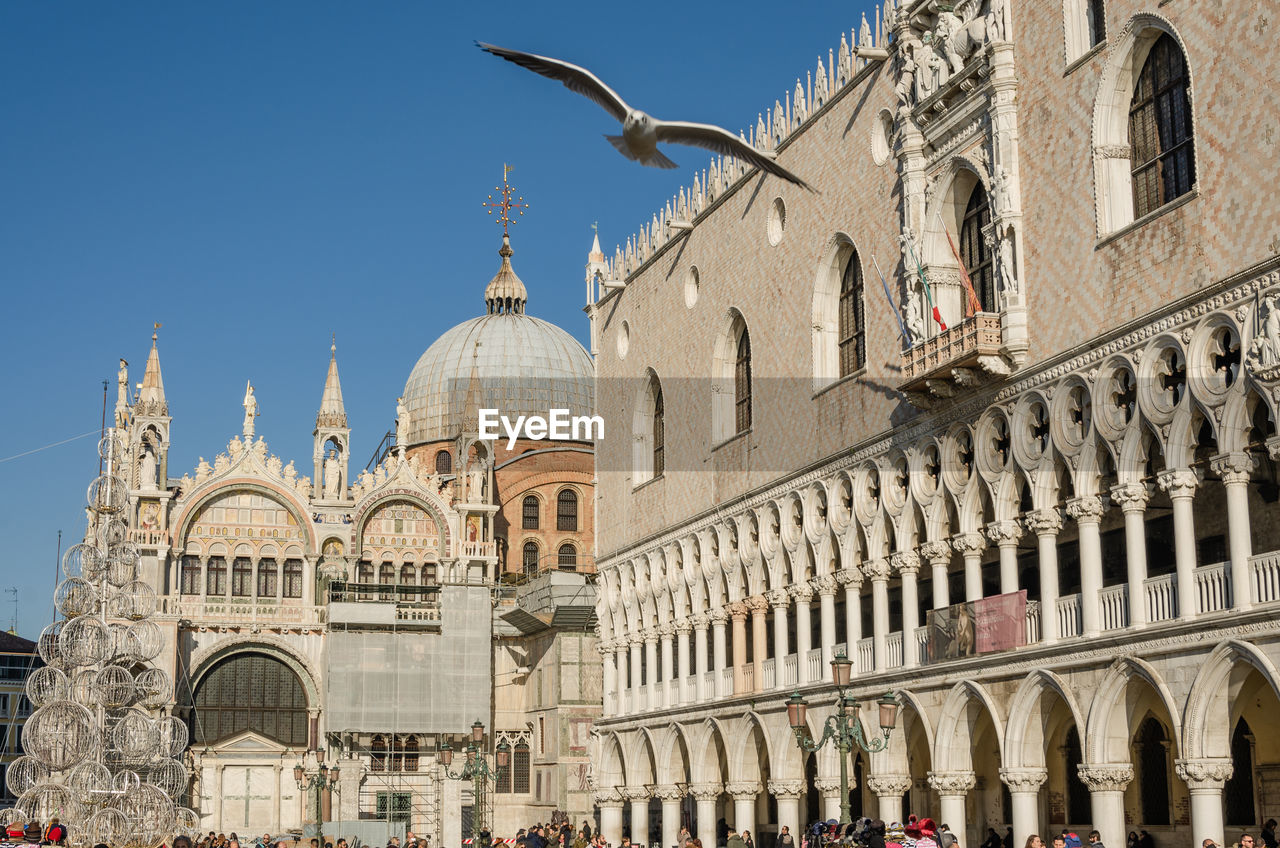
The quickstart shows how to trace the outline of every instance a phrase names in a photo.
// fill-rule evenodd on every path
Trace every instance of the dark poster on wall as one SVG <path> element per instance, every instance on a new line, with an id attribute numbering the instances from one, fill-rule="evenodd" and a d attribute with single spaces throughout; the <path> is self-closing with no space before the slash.
<path id="1" fill-rule="evenodd" d="M 1013 649 L 1025 645 L 1026 590 L 953 605 L 928 612 L 929 662 L 935 662 Z"/>

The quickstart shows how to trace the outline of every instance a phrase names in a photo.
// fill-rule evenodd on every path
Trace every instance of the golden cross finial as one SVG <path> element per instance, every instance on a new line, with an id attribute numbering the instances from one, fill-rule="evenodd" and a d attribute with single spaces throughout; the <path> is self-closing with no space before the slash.
<path id="1" fill-rule="evenodd" d="M 494 189 L 501 194 L 501 201 L 495 201 L 492 194 L 488 196 L 488 201 L 481 205 L 488 208 L 488 214 L 492 215 L 495 209 L 499 210 L 498 222 L 502 224 L 504 232 L 504 237 L 508 235 L 509 226 L 515 222 L 510 215 L 514 209 L 518 216 L 522 216 L 525 209 L 529 208 L 529 204 L 523 203 L 523 197 L 518 197 L 516 201 L 512 201 L 512 191 L 507 178 L 513 167 L 503 163 L 503 185 Z"/>
<path id="2" fill-rule="evenodd" d="M 594 234 L 598 235 L 598 221 L 594 221 L 592 225 L 593 233 Z"/>

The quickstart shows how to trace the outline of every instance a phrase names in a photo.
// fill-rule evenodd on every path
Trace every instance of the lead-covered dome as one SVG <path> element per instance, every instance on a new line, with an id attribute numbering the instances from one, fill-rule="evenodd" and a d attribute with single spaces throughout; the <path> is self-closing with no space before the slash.
<path id="1" fill-rule="evenodd" d="M 485 291 L 488 314 L 458 324 L 439 337 L 418 360 L 405 385 L 404 402 L 410 416 L 409 445 L 454 438 L 464 429 L 469 391 L 476 390 L 476 408 L 494 408 L 514 421 L 517 415 L 547 415 L 550 409 L 568 409 L 573 416 L 594 414 L 594 368 L 589 354 L 572 335 L 555 325 L 524 313 L 526 290 L 510 265 L 511 247 L 504 236 L 501 267 Z"/>

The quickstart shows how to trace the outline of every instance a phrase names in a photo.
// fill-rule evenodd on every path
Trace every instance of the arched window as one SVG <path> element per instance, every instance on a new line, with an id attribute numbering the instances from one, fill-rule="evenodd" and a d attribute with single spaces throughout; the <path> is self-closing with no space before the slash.
<path id="1" fill-rule="evenodd" d="M 665 467 L 665 434 L 664 419 L 665 411 L 663 395 L 660 383 L 655 374 L 652 378 L 651 388 L 653 399 L 652 430 L 652 477 L 658 477 L 662 475 Z"/>
<path id="2" fill-rule="evenodd" d="M 410 564 L 401 565 L 399 583 L 402 585 L 413 585 L 416 581 L 415 567 Z"/>
<path id="3" fill-rule="evenodd" d="M 394 585 L 395 581 L 395 571 L 394 566 L 390 563 L 383 563 L 379 569 L 379 577 L 378 581 L 380 585 L 387 587 Z M 389 587 L 381 591 L 379 596 L 380 600 L 387 601 L 392 599 L 392 592 Z"/>
<path id="4" fill-rule="evenodd" d="M 227 573 L 226 560 L 222 557 L 211 557 L 207 563 L 206 595 L 225 596 L 227 587 L 226 583 Z"/>
<path id="5" fill-rule="evenodd" d="M 557 499 L 557 530 L 574 532 L 578 530 L 578 497 L 575 491 L 567 489 L 560 492 Z"/>
<path id="6" fill-rule="evenodd" d="M 736 352 L 734 369 L 735 433 L 742 433 L 751 427 L 752 419 L 751 405 L 752 401 L 751 355 L 749 333 L 744 322 L 736 338 Z"/>
<path id="7" fill-rule="evenodd" d="M 278 586 L 277 582 L 278 568 L 276 560 L 272 559 L 263 559 L 259 561 L 258 570 L 257 593 L 259 598 L 275 598 Z"/>
<path id="8" fill-rule="evenodd" d="M 232 595 L 238 597 L 249 597 L 252 593 L 252 563 L 248 557 L 237 557 L 233 559 L 232 572 Z"/>
<path id="9" fill-rule="evenodd" d="M 527 794 L 529 790 L 530 764 L 530 750 L 527 741 L 522 740 L 515 745 L 512 757 L 513 784 L 512 789 L 515 794 Z"/>
<path id="10" fill-rule="evenodd" d="M 183 556 L 182 561 L 181 588 L 181 595 L 199 595 L 201 591 L 201 564 L 199 558 L 194 556 Z"/>
<path id="11" fill-rule="evenodd" d="M 381 772 L 387 769 L 388 754 L 386 741 L 382 735 L 375 735 L 372 740 L 371 747 L 371 757 L 370 770 L 376 772 Z"/>
<path id="12" fill-rule="evenodd" d="M 428 562 L 423 564 L 421 571 L 421 585 L 427 586 L 437 584 L 437 565 L 433 562 Z"/>
<path id="13" fill-rule="evenodd" d="M 398 772 L 403 770 L 403 763 L 405 747 L 405 737 L 401 735 L 397 735 L 393 737 L 392 748 L 389 771 Z"/>
<path id="14" fill-rule="evenodd" d="M 960 231 L 960 255 L 978 298 L 983 312 L 997 312 L 997 307 L 992 258 L 984 237 L 984 230 L 992 222 L 987 192 L 980 183 L 974 186 L 967 204 Z"/>
<path id="15" fill-rule="evenodd" d="M 452 470 L 451 455 L 447 450 L 440 450 L 435 457 L 435 468 L 437 474 L 450 474 Z"/>
<path id="16" fill-rule="evenodd" d="M 1189 98 L 1189 79 L 1184 55 L 1176 42 L 1168 33 L 1161 35 L 1152 46 L 1136 81 L 1129 113 L 1129 134 L 1135 218 L 1140 218 L 1190 191 L 1195 180 L 1195 168 L 1191 112 Z"/>
<path id="17" fill-rule="evenodd" d="M 283 598 L 302 598 L 303 566 L 301 560 L 291 558 L 284 561 L 283 574 Z"/>
<path id="18" fill-rule="evenodd" d="M 288 746 L 306 746 L 308 738 L 307 698 L 302 683 L 292 669 L 282 661 L 266 654 L 242 653 L 220 660 L 197 684 L 190 722 L 191 739 L 198 744 L 211 744 L 249 730 Z"/>
<path id="19" fill-rule="evenodd" d="M 528 541 L 524 543 L 522 551 L 522 560 L 523 570 L 526 575 L 536 575 L 538 568 L 538 562 L 539 556 L 537 543 L 533 541 Z"/>
<path id="20" fill-rule="evenodd" d="M 500 794 L 510 794 L 512 790 L 511 771 L 510 761 L 506 766 L 497 766 L 495 780 L 495 793 Z"/>
<path id="21" fill-rule="evenodd" d="M 533 530 L 539 529 L 539 502 L 537 497 L 533 495 L 527 495 L 522 502 L 522 529 Z"/>
<path id="22" fill-rule="evenodd" d="M 417 772 L 419 768 L 419 743 L 416 736 L 410 735 L 405 739 L 403 749 L 403 771 L 408 772 Z"/>
<path id="23" fill-rule="evenodd" d="M 840 377 L 848 376 L 865 366 L 865 325 L 863 280 L 860 260 L 856 251 L 850 255 L 842 274 L 839 301 L 839 351 Z"/>
<path id="24" fill-rule="evenodd" d="M 563 543 L 558 550 L 558 565 L 561 569 L 570 570 L 576 570 L 577 562 L 577 555 L 575 547 L 569 543 Z"/>

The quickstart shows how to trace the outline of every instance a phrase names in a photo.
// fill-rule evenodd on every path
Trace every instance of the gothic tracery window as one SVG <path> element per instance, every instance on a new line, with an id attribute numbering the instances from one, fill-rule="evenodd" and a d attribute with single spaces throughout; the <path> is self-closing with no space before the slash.
<path id="1" fill-rule="evenodd" d="M 1188 75 L 1185 58 L 1177 42 L 1169 34 L 1162 34 L 1151 47 L 1137 80 L 1129 113 L 1129 133 L 1135 218 L 1140 218 L 1190 191 L 1195 181 L 1195 163 Z"/>
<path id="2" fill-rule="evenodd" d="M 734 376 L 735 420 L 735 432 L 740 433 L 750 428 L 752 421 L 752 389 L 750 335 L 744 322 L 736 338 L 736 350 Z"/>
<path id="3" fill-rule="evenodd" d="M 655 375 L 652 380 L 653 407 L 652 430 L 652 477 L 662 476 L 665 466 L 665 437 L 664 426 L 665 408 L 661 385 Z"/>
<path id="4" fill-rule="evenodd" d="M 997 312 L 993 262 L 984 235 L 984 231 L 991 223 L 991 214 L 988 196 L 981 183 L 974 186 L 967 203 L 960 231 L 960 255 L 983 312 Z"/>
<path id="5" fill-rule="evenodd" d="M 842 274 L 839 298 L 838 340 L 839 352 L 840 377 L 848 376 L 865 366 L 865 332 L 864 291 L 861 264 L 856 250 L 850 256 Z"/>
<path id="6" fill-rule="evenodd" d="M 371 753 L 370 770 L 374 772 L 381 772 L 387 770 L 388 755 L 386 742 L 383 736 L 379 735 L 375 735 L 372 740 L 371 745 Z"/>

